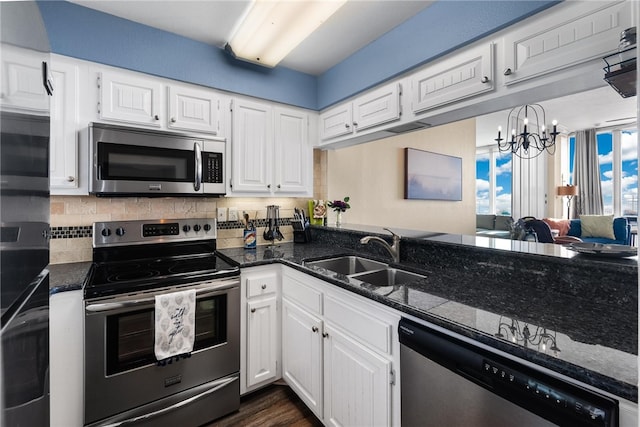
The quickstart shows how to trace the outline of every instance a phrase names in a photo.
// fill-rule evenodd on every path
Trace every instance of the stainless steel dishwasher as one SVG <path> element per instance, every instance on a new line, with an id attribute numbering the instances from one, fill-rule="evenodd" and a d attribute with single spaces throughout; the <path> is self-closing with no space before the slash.
<path id="1" fill-rule="evenodd" d="M 407 319 L 403 318 L 399 325 L 401 373 L 401 414 L 403 427 L 434 427 L 567 426 L 590 426 L 607 427 L 618 426 L 618 405 L 617 401 L 488 350 L 461 339 Z"/>

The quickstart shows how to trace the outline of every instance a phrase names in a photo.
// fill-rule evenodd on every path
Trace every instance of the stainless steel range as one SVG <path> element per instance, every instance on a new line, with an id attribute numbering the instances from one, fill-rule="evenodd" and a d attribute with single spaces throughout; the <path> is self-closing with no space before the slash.
<path id="1" fill-rule="evenodd" d="M 85 290 L 85 425 L 199 426 L 239 408 L 239 338 L 240 312 L 239 269 L 227 263 L 216 254 L 216 226 L 215 219 L 201 219 L 107 222 L 93 224 L 93 265 Z M 166 296 L 195 288 L 195 335 L 193 339 L 193 351 L 159 360 L 154 351 L 156 335 L 156 296 Z"/>

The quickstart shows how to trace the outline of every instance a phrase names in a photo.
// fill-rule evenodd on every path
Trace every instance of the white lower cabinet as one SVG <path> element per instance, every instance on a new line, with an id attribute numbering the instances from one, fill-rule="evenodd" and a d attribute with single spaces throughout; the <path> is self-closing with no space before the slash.
<path id="1" fill-rule="evenodd" d="M 399 347 L 396 332 L 400 316 L 390 309 L 298 271 L 283 267 L 282 292 L 283 296 L 282 331 L 283 378 L 325 425 L 340 426 L 388 426 L 400 424 L 400 389 L 396 381 L 399 362 Z"/>
<path id="2" fill-rule="evenodd" d="M 281 325 L 278 307 L 280 296 L 280 265 L 271 265 L 243 269 L 241 276 L 241 378 L 240 384 L 241 394 L 251 391 L 275 381 L 281 377 L 279 360 L 281 352 Z"/>
<path id="3" fill-rule="evenodd" d="M 370 350 L 354 339 L 334 328 L 329 324 L 325 324 L 324 331 L 324 421 L 326 425 L 337 426 L 384 426 L 391 425 L 391 400 L 392 364 L 390 360 Z"/>
<path id="4" fill-rule="evenodd" d="M 318 418 L 322 418 L 323 407 L 322 382 L 322 321 L 317 317 L 293 303 L 286 298 L 283 298 L 283 377 L 289 385 L 315 414 Z"/>

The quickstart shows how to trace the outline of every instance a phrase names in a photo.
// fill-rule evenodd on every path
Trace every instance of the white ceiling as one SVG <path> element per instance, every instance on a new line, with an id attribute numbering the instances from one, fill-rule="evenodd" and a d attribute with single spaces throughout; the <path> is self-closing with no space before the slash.
<path id="1" fill-rule="evenodd" d="M 342 8 L 296 48 L 281 62 L 282 66 L 313 75 L 319 75 L 433 3 L 433 1 L 417 0 L 349 0 Z M 74 3 L 222 48 L 226 43 L 236 23 L 242 16 L 251 1 L 247 0 L 184 0 L 136 0 L 132 1 L 70 0 Z"/>
<path id="2" fill-rule="evenodd" d="M 634 122 L 637 114 L 637 97 L 623 98 L 610 86 L 605 86 L 600 88 L 585 92 L 545 101 L 539 103 L 545 110 L 547 121 L 557 120 L 559 128 L 565 132 L 573 132 L 590 128 L 599 128 Z M 494 145 L 498 126 L 505 127 L 509 110 L 476 117 L 476 126 L 477 146 Z"/>

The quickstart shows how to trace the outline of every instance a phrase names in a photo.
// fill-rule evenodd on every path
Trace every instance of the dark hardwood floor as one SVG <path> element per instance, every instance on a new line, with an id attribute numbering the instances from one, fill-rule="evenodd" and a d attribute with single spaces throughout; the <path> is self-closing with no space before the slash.
<path id="1" fill-rule="evenodd" d="M 288 386 L 275 384 L 242 397 L 239 411 L 221 418 L 202 427 L 221 427 L 238 426 L 247 427 L 254 426 L 259 427 L 282 426 L 305 427 L 319 427 L 323 425 Z"/>

